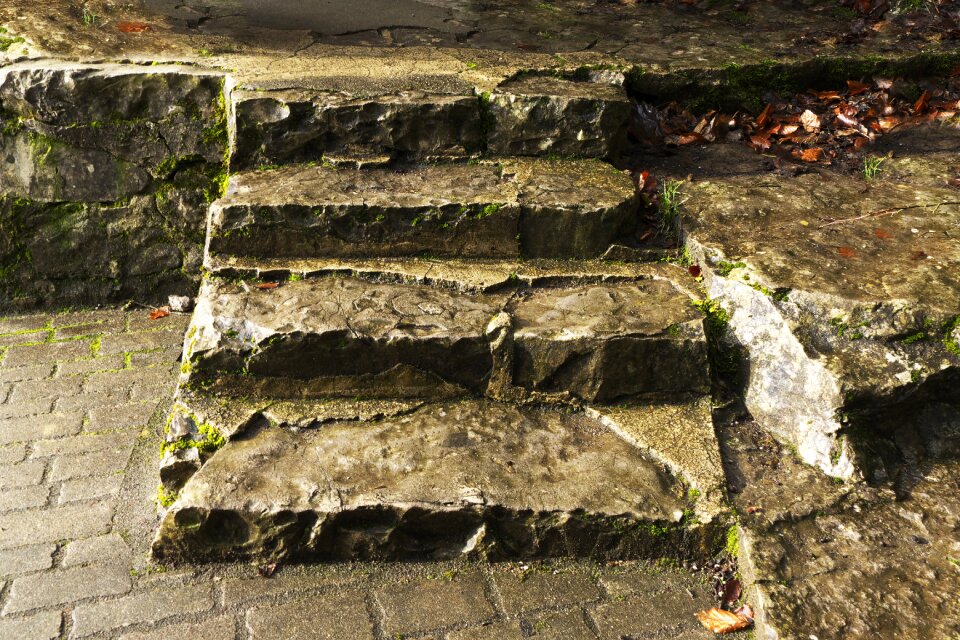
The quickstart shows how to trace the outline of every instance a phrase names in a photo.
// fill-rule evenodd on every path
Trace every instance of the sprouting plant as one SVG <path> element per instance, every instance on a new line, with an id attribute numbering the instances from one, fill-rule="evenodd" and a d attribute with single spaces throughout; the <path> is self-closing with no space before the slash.
<path id="1" fill-rule="evenodd" d="M 874 156 L 871 155 L 864 158 L 863 169 L 864 176 L 866 180 L 873 180 L 880 171 L 882 166 L 887 158 Z"/>
<path id="2" fill-rule="evenodd" d="M 659 229 L 660 233 L 674 239 L 679 239 L 680 231 L 680 208 L 681 204 L 679 191 L 683 181 L 668 179 L 661 188 L 660 197 L 660 224 Z"/>
<path id="3" fill-rule="evenodd" d="M 96 27 L 101 21 L 100 16 L 92 12 L 86 4 L 82 8 L 82 12 L 81 19 L 84 26 L 89 27 Z"/>

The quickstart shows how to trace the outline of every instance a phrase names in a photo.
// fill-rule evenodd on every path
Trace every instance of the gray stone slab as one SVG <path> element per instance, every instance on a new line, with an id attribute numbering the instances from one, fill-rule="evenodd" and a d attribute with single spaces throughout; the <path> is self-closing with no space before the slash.
<path id="1" fill-rule="evenodd" d="M 236 115 L 236 128 L 231 166 L 241 170 L 261 166 L 323 160 L 327 158 L 384 156 L 405 159 L 445 156 L 464 156 L 479 152 L 482 145 L 480 103 L 471 88 L 463 87 L 464 96 L 411 91 L 381 95 L 355 95 L 343 92 L 274 91 L 270 92 L 235 91 L 232 96 Z"/>
<path id="2" fill-rule="evenodd" d="M 0 495 L 0 512 L 26 509 L 44 506 L 48 500 L 50 489 L 48 486 L 30 486 L 32 487 L 14 488 L 5 488 Z"/>
<path id="3" fill-rule="evenodd" d="M 427 406 L 412 413 L 371 423 L 332 423 L 294 435 L 282 428 L 267 427 L 226 444 L 187 484 L 177 502 L 165 515 L 153 548 L 156 557 L 186 559 L 235 557 L 396 558 L 433 558 L 484 553 L 491 557 L 562 555 L 613 557 L 657 555 L 675 552 L 677 543 L 667 531 L 681 520 L 685 504 L 675 496 L 672 479 L 607 428 L 582 416 L 544 410 L 520 410 L 510 405 L 484 401 L 464 401 Z M 644 523 L 666 526 L 663 536 L 651 535 Z"/>
<path id="4" fill-rule="evenodd" d="M 29 461 L 10 465 L 0 466 L 0 489 L 7 489 L 39 484 L 46 469 L 46 464 L 41 461 Z"/>
<path id="5" fill-rule="evenodd" d="M 39 511 L 30 511 L 8 514 L 0 516 L 0 549 L 6 549 L 29 544 L 67 540 L 105 533 L 110 526 L 113 514 L 113 506 L 105 504 L 64 507 Z"/>
<path id="6" fill-rule="evenodd" d="M 0 551 L 0 577 L 8 577 L 24 573 L 39 571 L 50 568 L 53 563 L 53 555 L 56 550 L 56 545 L 49 544 L 27 546 L 8 550 Z"/>
<path id="7" fill-rule="evenodd" d="M 69 603 L 88 598 L 121 594 L 131 590 L 131 581 L 128 568 L 112 566 L 100 567 L 95 566 L 61 570 L 21 577 L 14 580 L 9 597 L 3 611 L 4 615 L 23 611 Z"/>
<path id="8" fill-rule="evenodd" d="M 525 637 L 519 620 L 510 620 L 495 622 L 465 629 L 452 631 L 446 634 L 447 640 L 521 640 Z"/>
<path id="9" fill-rule="evenodd" d="M 215 254 L 232 254 L 265 257 L 350 257 L 380 255 L 404 256 L 424 254 L 475 257 L 516 257 L 520 213 L 514 184 L 500 177 L 496 166 L 460 164 L 417 167 L 404 171 L 374 169 L 356 170 L 300 166 L 234 175 L 226 196 L 212 207 L 208 252 Z"/>
<path id="10" fill-rule="evenodd" d="M 51 467 L 49 478 L 51 482 L 61 481 L 84 477 L 107 475 L 113 474 L 125 469 L 135 442 L 129 441 L 125 443 L 115 443 L 109 448 L 79 455 L 67 455 L 54 458 Z"/>
<path id="11" fill-rule="evenodd" d="M 210 585 L 199 585 L 183 587 L 169 587 L 162 590 L 137 594 L 114 600 L 77 605 L 73 611 L 73 626 L 70 638 L 87 636 L 106 631 L 143 623 L 155 623 L 171 617 L 208 611 L 213 605 L 212 589 Z"/>
<path id="12" fill-rule="evenodd" d="M 246 617 L 246 628 L 252 640 L 370 640 L 374 638 L 372 621 L 368 615 L 364 592 L 346 592 L 333 595 L 317 596 L 283 605 L 254 608 L 248 611 Z"/>
<path id="13" fill-rule="evenodd" d="M 0 422 L 0 443 L 27 442 L 37 440 L 67 436 L 76 434 L 80 431 L 83 421 L 83 413 L 77 412 L 75 413 L 58 413 L 47 415 L 9 419 Z"/>
<path id="14" fill-rule="evenodd" d="M 127 633 L 120 636 L 120 640 L 167 640 L 181 638 L 196 638 L 202 640 L 236 640 L 236 622 L 232 616 L 222 616 L 197 623 L 187 623 L 164 626 L 152 631 Z"/>
<path id="15" fill-rule="evenodd" d="M 119 535 L 115 534 L 72 541 L 66 546 L 62 564 L 63 568 L 91 564 L 107 565 L 112 564 L 128 565 L 131 555 L 131 550 Z"/>
<path id="16" fill-rule="evenodd" d="M 71 502 L 93 500 L 118 496 L 123 479 L 123 470 L 117 469 L 109 475 L 97 475 L 68 480 L 62 483 L 57 503 L 62 505 Z"/>
<path id="17" fill-rule="evenodd" d="M 9 638 L 18 638 L 33 640 L 53 640 L 59 637 L 62 621 L 60 611 L 48 611 L 33 615 L 14 619 L 0 619 L 0 637 Z"/>
<path id="18" fill-rule="evenodd" d="M 623 87 L 612 84 L 582 82 L 550 76 L 529 75 L 508 81 L 498 86 L 485 100 L 490 122 L 488 145 L 491 152 L 503 155 L 545 155 L 550 154 L 595 157 L 606 157 L 616 149 L 624 132 L 631 108 L 631 104 Z"/>
<path id="19" fill-rule="evenodd" d="M 594 578 L 587 573 L 561 572 L 542 572 L 517 573 L 510 571 L 495 571 L 492 577 L 504 609 L 510 616 L 541 608 L 560 608 L 594 601 L 600 598 L 601 592 Z"/>
<path id="20" fill-rule="evenodd" d="M 960 305 L 960 246 L 952 237 L 960 216 L 960 200 L 951 188 L 880 179 L 867 185 L 861 177 L 808 173 L 793 177 L 749 173 L 691 183 L 684 198 L 684 233 L 688 249 L 702 267 L 709 296 L 726 310 L 732 339 L 746 350 L 745 402 L 754 417 L 779 438 L 796 446 L 803 460 L 839 477 L 857 476 L 862 470 L 849 434 L 860 426 L 870 433 L 875 416 L 912 397 L 958 398 L 960 367 L 960 330 L 957 315 Z M 902 156 L 923 155 L 923 149 Z"/>
<path id="21" fill-rule="evenodd" d="M 526 616 L 524 620 L 526 625 L 532 632 L 532 638 L 539 640 L 596 640 L 596 635 L 586 622 L 583 610 L 578 607 L 570 610 L 561 612 L 547 611 Z M 637 611 L 637 615 L 644 615 L 644 612 Z"/>
<path id="22" fill-rule="evenodd" d="M 491 619 L 496 613 L 486 597 L 484 581 L 479 573 L 472 572 L 449 580 L 444 579 L 421 581 L 387 587 L 376 592 L 375 598 L 384 611 L 384 630 L 391 636 L 411 634 L 438 629 L 460 623 L 476 623 Z"/>
<path id="23" fill-rule="evenodd" d="M 26 456 L 26 445 L 22 443 L 17 443 L 13 444 L 9 444 L 4 446 L 0 446 L 0 465 L 8 465 L 22 461 Z"/>

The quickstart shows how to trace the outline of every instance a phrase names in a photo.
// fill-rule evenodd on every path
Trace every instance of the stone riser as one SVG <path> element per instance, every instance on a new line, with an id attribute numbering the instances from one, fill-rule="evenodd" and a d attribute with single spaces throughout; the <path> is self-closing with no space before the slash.
<path id="1" fill-rule="evenodd" d="M 235 170 L 313 161 L 359 163 L 438 158 L 464 158 L 484 153 L 517 155 L 607 157 L 617 150 L 630 113 L 630 103 L 622 87 L 602 83 L 580 82 L 551 77 L 530 76 L 508 81 L 490 92 L 469 91 L 465 86 L 461 95 L 414 91 L 368 96 L 342 92 L 297 90 L 264 92 L 236 91 L 232 97 L 236 118 L 231 163 Z"/>
<path id="2" fill-rule="evenodd" d="M 264 258 L 341 258 L 430 256 L 476 258 L 595 258 L 634 228 L 639 202 L 629 177 L 598 161 L 529 161 L 505 159 L 495 164 L 422 166 L 398 171 L 378 169 L 344 170 L 303 166 L 234 175 L 227 196 L 212 206 L 209 220 L 208 255 Z"/>
<path id="3" fill-rule="evenodd" d="M 261 390 L 283 388 L 286 397 L 344 396 L 405 397 L 435 393 L 449 386 L 466 393 L 506 397 L 516 393 L 557 395 L 592 402 L 609 402 L 636 395 L 700 393 L 708 388 L 706 350 L 701 316 L 688 297 L 665 280 L 505 291 L 477 296 L 424 286 L 370 282 L 353 278 L 332 277 L 289 283 L 277 289 L 258 290 L 242 283 L 206 282 L 188 339 L 186 361 L 190 385 L 222 387 L 261 385 Z"/>

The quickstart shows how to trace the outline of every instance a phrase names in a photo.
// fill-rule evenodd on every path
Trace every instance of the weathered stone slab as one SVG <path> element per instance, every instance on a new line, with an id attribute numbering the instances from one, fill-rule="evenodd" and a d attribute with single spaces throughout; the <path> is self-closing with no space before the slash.
<path id="1" fill-rule="evenodd" d="M 467 165 L 425 166 L 407 171 L 383 170 L 354 170 L 304 166 L 245 173 L 233 177 L 226 197 L 213 206 L 210 221 L 209 252 L 263 257 L 340 257 L 432 255 L 478 257 L 516 257 L 520 214 L 515 187 L 500 176 L 496 166 Z"/>
<path id="2" fill-rule="evenodd" d="M 470 294 L 426 286 L 368 281 L 349 277 L 320 277 L 260 290 L 253 284 L 212 280 L 205 283 L 187 340 L 187 366 L 191 383 L 224 388 L 239 384 L 256 396 L 276 396 L 269 386 L 251 387 L 260 379 L 282 379 L 283 397 L 325 396 L 429 396 L 456 390 L 497 395 L 515 393 L 556 394 L 588 401 L 606 402 L 647 394 L 684 394 L 702 392 L 707 388 L 706 345 L 700 312 L 694 308 L 690 297 L 667 280 L 585 284 L 559 288 L 535 287 L 512 299 L 512 292 Z"/>
<path id="3" fill-rule="evenodd" d="M 502 83 L 490 94 L 483 97 L 489 123 L 488 148 L 492 153 L 504 155 L 542 155 L 551 154 L 593 157 L 607 157 L 615 150 L 625 129 L 631 107 L 624 88 L 615 84 L 585 82 L 551 76 L 525 75 Z"/>
<path id="4" fill-rule="evenodd" d="M 679 295 L 672 283 L 655 280 L 629 285 L 587 285 L 578 287 L 534 289 L 508 308 L 512 316 L 513 382 L 518 387 L 548 393 L 568 393 L 590 402 L 608 402 L 645 393 L 693 393 L 709 391 L 708 368 L 702 316 L 686 296 Z"/>
<path id="5" fill-rule="evenodd" d="M 234 91 L 233 98 L 236 120 L 232 168 L 242 170 L 261 166 L 314 161 L 319 162 L 326 158 L 363 158 L 382 156 L 403 159 L 472 155 L 480 151 L 482 143 L 479 99 L 465 87 L 462 95 L 446 95 L 414 90 L 385 95 L 360 95 L 343 92 L 276 91 L 272 92 Z"/>
<path id="6" fill-rule="evenodd" d="M 802 458 L 836 476 L 847 477 L 856 473 L 849 438 L 858 425 L 870 430 L 870 416 L 913 396 L 956 397 L 960 372 L 960 246 L 955 237 L 960 215 L 960 200 L 955 189 L 881 180 L 867 184 L 860 178 L 811 173 L 789 178 L 766 175 L 748 175 L 694 183 L 688 186 L 684 230 L 687 247 L 703 269 L 709 295 L 730 312 L 718 316 L 721 325 L 726 322 L 750 359 L 744 397 L 752 414 L 771 432 L 796 446 Z"/>
<path id="7" fill-rule="evenodd" d="M 187 484 L 179 499 L 165 515 L 153 548 L 156 557 L 177 560 L 258 557 L 281 559 L 450 557 L 465 554 L 484 554 L 492 558 L 565 555 L 611 557 L 697 553 L 698 545 L 709 545 L 709 527 L 687 530 L 680 526 L 686 503 L 677 497 L 675 481 L 610 430 L 581 414 L 518 407 L 487 401 L 463 401 L 428 406 L 409 414 L 372 423 L 335 422 L 297 433 L 268 424 L 226 444 Z"/>
<path id="8" fill-rule="evenodd" d="M 600 256 L 635 224 L 638 200 L 630 177 L 599 161 L 537 161 L 514 159 L 500 163 L 432 165 L 400 169 L 336 169 L 319 166 L 294 166 L 234 175 L 226 197 L 214 204 L 211 213 L 208 252 L 211 256 L 230 255 L 263 258 L 358 258 L 420 256 L 515 259 L 522 252 L 525 258 L 590 258 Z"/>
<path id="9" fill-rule="evenodd" d="M 154 178 L 166 178 L 182 159 L 219 164 L 223 157 L 223 142 L 210 132 L 225 118 L 221 101 L 225 75 L 182 66 L 92 65 L 46 62 L 9 65 L 0 71 L 0 158 L 0 183 L 7 194 L 40 202 L 92 202 L 115 201 L 144 192 Z"/>

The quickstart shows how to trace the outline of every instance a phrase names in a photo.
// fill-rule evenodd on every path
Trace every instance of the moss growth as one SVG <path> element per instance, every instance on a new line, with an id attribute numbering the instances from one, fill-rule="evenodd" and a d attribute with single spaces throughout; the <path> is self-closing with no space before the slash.
<path id="1" fill-rule="evenodd" d="M 156 499 L 157 504 L 166 509 L 172 506 L 180 496 L 180 492 L 172 491 L 167 490 L 161 483 L 157 489 Z"/>
<path id="2" fill-rule="evenodd" d="M 717 272 L 720 276 L 727 277 L 735 269 L 747 267 L 744 262 L 734 262 L 720 261 L 717 267 Z"/>
<path id="3" fill-rule="evenodd" d="M 739 347 L 728 338 L 730 317 L 729 313 L 715 300 L 706 299 L 693 303 L 705 316 L 704 324 L 710 361 L 714 372 L 721 378 L 730 378 L 736 375 L 739 371 L 743 353 Z"/>
<path id="4" fill-rule="evenodd" d="M 739 556 L 740 548 L 740 531 L 738 525 L 734 524 L 727 529 L 725 545 L 724 550 L 727 555 L 732 558 L 736 558 Z"/>

